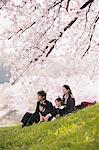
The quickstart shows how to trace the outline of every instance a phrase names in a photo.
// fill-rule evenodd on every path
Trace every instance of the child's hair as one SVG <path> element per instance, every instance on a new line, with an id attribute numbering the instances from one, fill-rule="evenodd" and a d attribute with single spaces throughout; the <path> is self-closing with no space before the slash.
<path id="1" fill-rule="evenodd" d="M 55 101 L 61 102 L 62 105 L 62 100 L 59 96 Z"/>

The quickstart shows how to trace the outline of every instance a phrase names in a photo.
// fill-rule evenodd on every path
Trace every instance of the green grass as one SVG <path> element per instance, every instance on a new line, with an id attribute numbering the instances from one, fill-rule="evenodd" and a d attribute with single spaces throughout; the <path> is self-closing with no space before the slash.
<path id="1" fill-rule="evenodd" d="M 39 124 L 35 124 L 31 126 L 23 128 L 19 126 L 14 127 L 10 127 L 0 128 L 0 150 L 98 150 L 99 148 L 99 105 L 97 105 L 78 111 L 71 115 L 66 117 L 60 118 L 52 122 L 48 122 Z"/>

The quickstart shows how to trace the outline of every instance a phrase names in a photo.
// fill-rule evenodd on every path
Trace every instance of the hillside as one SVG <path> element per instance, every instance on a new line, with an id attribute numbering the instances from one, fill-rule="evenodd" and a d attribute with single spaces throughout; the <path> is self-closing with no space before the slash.
<path id="1" fill-rule="evenodd" d="M 62 118 L 60 118 L 53 122 L 37 124 L 26 128 L 22 128 L 19 126 L 0 128 L 0 150 L 83 150 L 88 150 L 86 149 L 93 150 L 98 150 L 99 146 L 99 105 L 95 105 L 95 106 L 76 112 L 73 114 L 69 116 Z"/>

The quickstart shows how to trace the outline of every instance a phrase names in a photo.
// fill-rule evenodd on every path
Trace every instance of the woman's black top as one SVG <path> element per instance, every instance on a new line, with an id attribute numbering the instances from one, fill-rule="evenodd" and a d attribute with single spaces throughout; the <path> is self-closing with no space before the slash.
<path id="1" fill-rule="evenodd" d="M 65 107 L 65 114 L 72 113 L 74 111 L 75 107 L 75 100 L 70 94 L 66 102 L 66 105 L 65 102 L 65 95 L 63 95 L 63 104 Z"/>

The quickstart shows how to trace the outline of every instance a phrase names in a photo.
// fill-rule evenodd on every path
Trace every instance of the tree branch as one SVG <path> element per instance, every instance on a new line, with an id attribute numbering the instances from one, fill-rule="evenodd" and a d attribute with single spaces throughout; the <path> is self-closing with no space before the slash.
<path id="1" fill-rule="evenodd" d="M 30 28 L 35 24 L 37 23 L 35 22 L 34 22 L 29 26 L 27 27 L 23 30 L 22 28 L 17 31 L 16 34 L 17 34 L 22 31 L 22 33 L 23 33 Z M 7 39 L 9 40 L 15 36 L 11 36 Z"/>
<path id="2" fill-rule="evenodd" d="M 89 0 L 83 4 L 80 8 L 81 10 L 85 8 L 87 7 L 85 6 L 87 6 L 95 0 Z"/>
<path id="3" fill-rule="evenodd" d="M 89 43 L 88 47 L 84 53 L 81 58 L 83 58 L 89 50 L 90 46 L 91 48 L 91 43 L 94 33 L 96 25 L 99 19 L 99 11 L 97 15 L 98 16 L 96 16 L 92 30 L 92 32 L 89 39 Z"/>
<path id="4" fill-rule="evenodd" d="M 71 0 L 67 0 L 67 4 L 66 9 L 68 12 L 69 5 Z"/>

